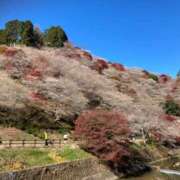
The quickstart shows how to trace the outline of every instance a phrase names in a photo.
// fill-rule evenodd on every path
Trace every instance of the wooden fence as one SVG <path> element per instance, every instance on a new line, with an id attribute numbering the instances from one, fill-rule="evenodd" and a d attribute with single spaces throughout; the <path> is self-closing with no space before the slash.
<path id="1" fill-rule="evenodd" d="M 35 140 L 1 140 L 0 144 L 0 148 L 13 148 L 17 147 L 21 148 L 26 147 L 38 148 L 43 147 L 61 147 L 62 144 L 66 143 L 66 141 L 62 141 L 61 139 L 52 139 L 48 140 L 48 145 L 46 145 L 46 141 L 44 140 L 39 140 L 33 139 Z"/>

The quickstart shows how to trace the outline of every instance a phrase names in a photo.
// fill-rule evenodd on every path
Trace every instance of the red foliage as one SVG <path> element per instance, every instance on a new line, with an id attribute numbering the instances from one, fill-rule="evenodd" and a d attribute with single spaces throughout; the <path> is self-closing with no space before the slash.
<path id="1" fill-rule="evenodd" d="M 29 95 L 30 99 L 36 101 L 45 101 L 46 99 L 43 95 L 37 92 L 31 92 Z"/>
<path id="2" fill-rule="evenodd" d="M 122 64 L 113 63 L 112 66 L 113 67 L 117 70 L 120 71 L 125 71 L 126 70 Z"/>
<path id="3" fill-rule="evenodd" d="M 175 138 L 176 144 L 176 145 L 180 146 L 180 136 L 179 136 Z"/>
<path id="4" fill-rule="evenodd" d="M 42 78 L 42 73 L 39 69 L 35 68 L 30 68 L 32 69 L 29 69 L 25 75 L 25 79 L 28 80 L 38 80 Z"/>
<path id="5" fill-rule="evenodd" d="M 44 56 L 38 56 L 38 57 L 33 59 L 31 66 L 27 68 L 25 75 L 25 79 L 30 80 L 37 80 L 42 79 L 43 75 L 44 74 L 46 70 L 49 65 L 49 64 L 47 60 Z"/>
<path id="6" fill-rule="evenodd" d="M 164 74 L 163 74 L 159 76 L 158 81 L 161 83 L 165 83 L 169 81 L 170 79 L 170 77 Z"/>
<path id="7" fill-rule="evenodd" d="M 38 56 L 38 57 L 33 59 L 32 64 L 34 68 L 37 68 L 41 70 L 42 71 L 44 71 L 49 65 L 47 58 L 43 56 Z"/>
<path id="8" fill-rule="evenodd" d="M 96 59 L 96 61 L 92 67 L 91 68 L 97 71 L 101 74 L 103 70 L 108 68 L 108 63 L 104 60 L 100 59 Z"/>
<path id="9" fill-rule="evenodd" d="M 7 48 L 4 53 L 6 56 L 11 57 L 15 55 L 18 51 L 17 49 L 11 48 Z"/>
<path id="10" fill-rule="evenodd" d="M 32 76 L 34 76 L 41 77 L 42 75 L 40 71 L 41 70 L 39 70 L 35 68 L 34 69 L 30 69 L 32 70 L 28 73 Z"/>
<path id="11" fill-rule="evenodd" d="M 65 55 L 66 57 L 74 59 L 80 59 L 81 58 L 80 54 L 74 53 L 69 53 Z"/>
<path id="12" fill-rule="evenodd" d="M 151 136 L 152 139 L 158 142 L 159 142 L 163 139 L 163 135 L 159 132 L 156 130 L 150 130 Z"/>
<path id="13" fill-rule="evenodd" d="M 85 51 L 84 50 L 81 54 L 81 57 L 86 59 L 90 61 L 94 60 L 93 59 L 92 55 L 89 53 Z"/>
<path id="14" fill-rule="evenodd" d="M 176 117 L 172 115 L 166 114 L 162 115 L 159 117 L 163 120 L 167 121 L 172 122 L 176 120 Z"/>
<path id="15" fill-rule="evenodd" d="M 130 131 L 127 120 L 121 113 L 117 112 L 106 111 L 100 110 L 95 110 L 93 111 L 88 111 L 81 114 L 78 118 L 75 123 L 75 133 L 76 137 L 81 138 L 86 142 L 83 147 L 100 158 L 104 160 L 119 163 L 122 161 L 122 157 L 127 156 L 131 155 L 130 154 L 128 150 L 128 143 L 127 136 L 129 135 Z"/>
<path id="16" fill-rule="evenodd" d="M 175 82 L 172 87 L 171 91 L 172 93 L 176 92 L 176 89 L 177 91 L 180 86 L 180 78 L 177 78 Z"/>
<path id="17" fill-rule="evenodd" d="M 14 68 L 13 67 L 12 63 L 8 62 L 5 64 L 5 69 L 6 71 L 10 71 Z"/>
<path id="18" fill-rule="evenodd" d="M 173 86 L 171 90 L 172 93 L 175 93 L 178 88 L 176 87 L 178 86 Z"/>

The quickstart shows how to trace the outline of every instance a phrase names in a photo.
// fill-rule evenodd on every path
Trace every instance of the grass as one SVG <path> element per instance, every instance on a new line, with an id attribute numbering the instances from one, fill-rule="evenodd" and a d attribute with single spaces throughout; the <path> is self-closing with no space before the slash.
<path id="1" fill-rule="evenodd" d="M 90 157 L 90 155 L 84 151 L 80 149 L 76 148 L 77 149 L 73 149 L 69 146 L 66 146 L 60 150 L 56 149 L 28 149 L 30 148 L 22 149 L 6 149 L 0 150 L 0 172 L 6 171 L 19 170 L 24 169 L 35 166 L 40 166 L 67 161 L 77 160 L 78 159 L 82 159 Z"/>
<path id="2" fill-rule="evenodd" d="M 48 156 L 48 151 L 35 149 L 3 149 L 5 150 L 0 150 L 0 171 L 17 170 L 23 169 L 34 166 L 39 166 L 48 164 L 55 163 L 55 162 L 52 158 Z"/>
<path id="3" fill-rule="evenodd" d="M 90 157 L 90 154 L 89 154 L 81 149 L 72 149 L 68 146 L 65 147 L 61 150 L 59 152 L 59 156 L 60 156 L 65 159 L 70 161 L 74 160 L 87 158 Z"/>

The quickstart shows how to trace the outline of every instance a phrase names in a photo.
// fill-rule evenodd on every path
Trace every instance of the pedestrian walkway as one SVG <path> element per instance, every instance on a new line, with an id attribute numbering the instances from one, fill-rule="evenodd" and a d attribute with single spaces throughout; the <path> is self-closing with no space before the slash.
<path id="1" fill-rule="evenodd" d="M 63 145 L 64 143 L 65 142 L 60 139 L 56 139 L 48 140 L 48 144 L 47 141 L 43 140 L 39 140 L 35 139 L 36 140 L 1 140 L 0 147 L 0 149 L 7 148 L 21 148 L 28 147 L 35 148 L 52 147 L 61 147 L 62 143 Z"/>

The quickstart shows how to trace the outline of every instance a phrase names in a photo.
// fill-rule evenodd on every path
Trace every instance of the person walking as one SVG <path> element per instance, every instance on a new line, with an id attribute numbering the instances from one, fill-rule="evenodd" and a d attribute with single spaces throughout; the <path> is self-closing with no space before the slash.
<path id="1" fill-rule="evenodd" d="M 46 131 L 44 133 L 45 146 L 48 146 L 48 135 Z"/>

